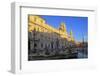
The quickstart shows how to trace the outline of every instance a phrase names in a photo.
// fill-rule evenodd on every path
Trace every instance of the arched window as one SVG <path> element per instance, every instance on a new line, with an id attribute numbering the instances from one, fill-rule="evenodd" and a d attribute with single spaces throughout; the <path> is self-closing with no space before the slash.
<path id="1" fill-rule="evenodd" d="M 40 31 L 39 27 L 38 26 L 38 31 Z"/>
<path id="2" fill-rule="evenodd" d="M 36 22 L 36 17 L 34 17 L 34 21 Z"/>
<path id="3" fill-rule="evenodd" d="M 34 26 L 34 31 L 36 31 L 36 28 Z"/>
<path id="4" fill-rule="evenodd" d="M 37 45 L 38 44 L 34 43 L 34 47 L 37 47 Z"/>
<path id="5" fill-rule="evenodd" d="M 41 48 L 43 48 L 43 43 L 41 43 Z"/>

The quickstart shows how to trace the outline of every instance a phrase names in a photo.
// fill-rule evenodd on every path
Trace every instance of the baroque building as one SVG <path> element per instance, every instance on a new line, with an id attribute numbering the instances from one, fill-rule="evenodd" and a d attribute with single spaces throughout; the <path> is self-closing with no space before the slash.
<path id="1" fill-rule="evenodd" d="M 38 55 L 51 55 L 59 53 L 60 55 L 60 53 L 64 53 L 64 51 L 67 52 L 66 50 L 67 50 L 66 48 L 71 45 L 69 44 L 75 41 L 74 40 L 72 29 L 70 33 L 71 34 L 68 34 L 65 23 L 62 22 L 60 25 L 60 27 L 58 29 L 51 26 L 52 25 L 47 24 L 45 19 L 44 19 L 40 16 L 32 15 L 28 15 L 28 46 L 29 54 Z"/>

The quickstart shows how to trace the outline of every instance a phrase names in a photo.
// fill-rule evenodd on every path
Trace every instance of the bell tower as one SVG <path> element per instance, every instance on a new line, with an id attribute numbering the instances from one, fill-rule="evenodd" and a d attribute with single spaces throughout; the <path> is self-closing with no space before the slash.
<path id="1" fill-rule="evenodd" d="M 72 29 L 70 32 L 71 41 L 74 41 Z"/>
<path id="2" fill-rule="evenodd" d="M 70 34 L 70 36 L 73 37 L 73 33 L 71 29 Z"/>
<path id="3" fill-rule="evenodd" d="M 60 25 L 59 30 L 63 31 L 61 32 L 66 32 L 66 26 L 64 22 L 63 21 Z"/>

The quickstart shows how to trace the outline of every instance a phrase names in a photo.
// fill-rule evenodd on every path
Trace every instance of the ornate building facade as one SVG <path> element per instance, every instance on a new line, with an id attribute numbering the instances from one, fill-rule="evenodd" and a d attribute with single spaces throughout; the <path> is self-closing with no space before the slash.
<path id="1" fill-rule="evenodd" d="M 65 50 L 67 50 L 66 48 L 71 44 L 69 43 L 74 42 L 74 39 L 72 29 L 70 33 L 71 34 L 68 34 L 65 23 L 61 23 L 59 28 L 57 29 L 46 23 L 46 19 L 45 21 L 41 16 L 32 15 L 28 15 L 28 46 L 29 54 L 38 55 L 51 55 L 59 53 L 59 54 L 61 53 L 68 52 Z"/>

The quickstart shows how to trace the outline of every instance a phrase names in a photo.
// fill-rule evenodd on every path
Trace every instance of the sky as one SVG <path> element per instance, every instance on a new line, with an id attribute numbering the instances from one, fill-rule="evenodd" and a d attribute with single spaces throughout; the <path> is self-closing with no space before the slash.
<path id="1" fill-rule="evenodd" d="M 87 41 L 88 37 L 88 17 L 84 17 L 72 16 L 52 16 L 48 15 L 50 16 L 44 15 L 41 15 L 41 17 L 47 21 L 45 22 L 53 27 L 58 29 L 59 28 L 61 23 L 64 22 L 66 25 L 66 29 L 69 34 L 71 30 L 73 31 L 73 35 L 76 41 L 82 41 L 84 36 L 84 40 Z"/>

